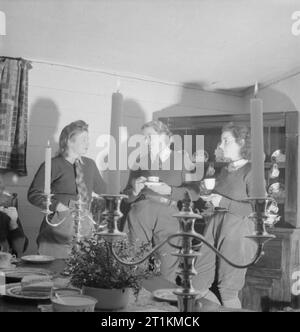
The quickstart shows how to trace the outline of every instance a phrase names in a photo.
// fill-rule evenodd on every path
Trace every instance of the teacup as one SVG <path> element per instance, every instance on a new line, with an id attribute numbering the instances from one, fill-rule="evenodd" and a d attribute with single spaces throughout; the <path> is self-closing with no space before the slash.
<path id="1" fill-rule="evenodd" d="M 207 162 L 209 159 L 209 154 L 204 150 L 197 150 L 192 156 L 192 161 L 195 163 L 200 163 Z"/>
<path id="2" fill-rule="evenodd" d="M 206 178 L 203 180 L 205 188 L 208 190 L 213 190 L 215 186 L 216 180 L 215 178 Z"/>
<path id="3" fill-rule="evenodd" d="M 0 252 L 0 268 L 8 268 L 12 267 L 11 261 L 12 263 L 13 258 L 15 258 L 16 257 L 7 252 Z"/>

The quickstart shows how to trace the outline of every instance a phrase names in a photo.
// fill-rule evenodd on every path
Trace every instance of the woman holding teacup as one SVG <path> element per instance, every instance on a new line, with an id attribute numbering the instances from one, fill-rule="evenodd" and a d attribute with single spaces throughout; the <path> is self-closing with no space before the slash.
<path id="1" fill-rule="evenodd" d="M 245 238 L 245 236 L 252 234 L 254 229 L 254 224 L 248 217 L 253 211 L 251 204 L 242 200 L 250 196 L 251 188 L 251 166 L 249 162 L 250 154 L 250 133 L 247 127 L 234 125 L 232 122 L 222 128 L 221 142 L 219 146 L 223 153 L 224 159 L 229 161 L 228 166 L 222 169 L 216 180 L 216 184 L 211 194 L 203 198 L 216 208 L 220 208 L 222 212 L 213 213 L 208 219 L 208 224 L 205 234 L 205 238 L 211 243 L 227 258 L 237 264 L 244 264 L 250 261 L 254 254 L 256 246 L 251 240 Z M 232 267 L 223 260 L 218 258 L 211 249 L 204 245 L 200 249 L 201 255 L 197 262 L 197 270 L 198 274 L 195 278 L 194 283 L 195 287 L 204 291 L 209 289 L 215 281 L 217 291 L 223 305 L 229 307 L 238 308 L 242 306 L 237 295 L 244 285 L 246 269 L 237 269 Z"/>
<path id="2" fill-rule="evenodd" d="M 147 153 L 139 158 L 138 163 L 131 170 L 127 186 L 123 192 L 129 196 L 128 203 L 130 203 L 130 207 L 125 226 L 131 240 L 137 240 L 141 242 L 150 242 L 155 246 L 170 235 L 178 231 L 178 220 L 172 216 L 178 212 L 177 206 L 177 202 L 183 198 L 186 191 L 188 190 L 190 194 L 198 199 L 197 191 L 199 186 L 189 185 L 185 183 L 185 175 L 190 171 L 174 167 L 176 158 L 182 162 L 182 152 L 176 152 L 171 150 L 170 146 L 172 134 L 167 126 L 163 123 L 159 121 L 152 121 L 143 125 L 142 132 L 144 136 Z M 169 280 L 175 282 L 176 277 L 175 272 L 177 266 L 175 257 L 170 255 L 174 250 L 167 244 L 160 249 L 158 253 L 161 264 L 160 267 L 162 275 Z"/>

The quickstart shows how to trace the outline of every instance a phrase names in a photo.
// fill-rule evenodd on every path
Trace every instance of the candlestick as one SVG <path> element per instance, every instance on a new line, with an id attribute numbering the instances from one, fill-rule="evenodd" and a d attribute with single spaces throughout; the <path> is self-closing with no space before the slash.
<path id="1" fill-rule="evenodd" d="M 264 173 L 264 150 L 263 127 L 263 104 L 261 99 L 256 97 L 258 86 L 256 82 L 255 89 L 254 98 L 251 99 L 250 103 L 251 111 L 250 109 L 251 121 L 251 158 L 252 176 L 251 197 L 256 198 L 264 198 L 266 195 Z"/>
<path id="2" fill-rule="evenodd" d="M 46 148 L 45 151 L 45 179 L 44 188 L 44 192 L 46 195 L 50 195 L 51 191 L 51 158 L 52 150 L 49 142 L 49 140 Z"/>
<path id="3" fill-rule="evenodd" d="M 119 157 L 119 150 L 120 152 L 119 143 L 119 129 L 122 125 L 123 119 L 123 95 L 118 91 L 112 94 L 111 122 L 110 132 L 111 138 L 115 140 L 115 144 L 110 144 L 108 160 L 109 160 L 109 170 L 108 175 L 107 194 L 119 194 L 121 189 L 120 186 L 120 180 Z"/>
<path id="4" fill-rule="evenodd" d="M 0 11 L 0 35 L 6 35 L 6 16 L 4 12 Z"/>

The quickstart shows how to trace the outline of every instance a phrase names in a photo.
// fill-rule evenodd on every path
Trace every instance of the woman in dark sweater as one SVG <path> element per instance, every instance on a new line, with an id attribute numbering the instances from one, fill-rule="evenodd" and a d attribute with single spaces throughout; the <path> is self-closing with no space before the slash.
<path id="1" fill-rule="evenodd" d="M 59 140 L 59 153 L 57 157 L 52 158 L 51 177 L 51 192 L 54 196 L 50 199 L 52 203 L 49 209 L 53 212 L 51 221 L 55 223 L 65 218 L 65 221 L 57 227 L 50 226 L 44 218 L 42 223 L 37 241 L 38 243 L 38 250 L 40 254 L 49 255 L 59 258 L 67 258 L 71 249 L 71 245 L 74 233 L 74 223 L 70 211 L 72 201 L 77 200 L 81 194 L 82 182 L 78 184 L 78 172 L 83 173 L 83 179 L 85 191 L 85 201 L 87 209 L 91 200 L 92 192 L 99 194 L 105 193 L 105 184 L 94 161 L 83 156 L 87 152 L 89 144 L 88 135 L 88 125 L 83 121 L 79 120 L 68 125 L 61 132 Z M 43 163 L 38 170 L 28 191 L 28 200 L 40 209 L 45 209 L 44 183 L 45 175 L 45 164 Z M 93 227 L 88 218 L 85 218 L 84 222 L 85 232 L 87 235 Z"/>
<path id="2" fill-rule="evenodd" d="M 255 244 L 250 240 L 245 238 L 245 236 L 252 234 L 254 229 L 254 224 L 248 217 L 253 211 L 251 204 L 242 200 L 250 197 L 251 189 L 251 166 L 248 161 L 250 150 L 250 134 L 248 128 L 243 126 L 235 126 L 232 122 L 222 129 L 221 143 L 220 148 L 223 152 L 225 159 L 229 161 L 228 166 L 222 169 L 217 179 L 213 193 L 206 199 L 215 207 L 225 208 L 229 212 L 218 212 L 213 214 L 208 221 L 208 226 L 205 232 L 206 239 L 210 242 L 225 256 L 232 261 L 238 264 L 244 264 L 249 261 L 254 256 Z M 202 254 L 197 262 L 197 270 L 198 274 L 195 278 L 194 283 L 195 287 L 204 291 L 209 289 L 214 281 L 217 287 L 223 306 L 238 308 L 242 306 L 237 295 L 244 285 L 246 269 L 237 269 L 232 267 L 214 254 L 205 244 L 200 251 Z"/>

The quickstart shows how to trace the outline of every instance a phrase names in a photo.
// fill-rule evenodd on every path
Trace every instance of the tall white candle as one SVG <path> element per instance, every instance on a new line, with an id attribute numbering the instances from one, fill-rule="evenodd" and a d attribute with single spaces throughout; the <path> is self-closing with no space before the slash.
<path id="1" fill-rule="evenodd" d="M 263 125 L 263 103 L 261 99 L 256 97 L 258 86 L 256 82 L 255 89 L 254 98 L 251 99 L 250 104 L 251 126 L 251 158 L 252 180 L 251 197 L 261 198 L 266 196 L 264 173 L 264 148 Z"/>
<path id="2" fill-rule="evenodd" d="M 120 182 L 121 178 L 121 175 L 119 167 L 119 129 L 122 125 L 123 119 L 123 96 L 119 91 L 112 94 L 111 122 L 110 134 L 115 141 L 115 146 L 110 144 L 109 155 L 109 160 L 113 160 L 116 162 L 110 164 L 113 165 L 117 168 L 114 170 L 109 170 L 108 174 L 107 193 L 110 194 L 119 194 L 121 190 L 121 186 Z"/>
<path id="3" fill-rule="evenodd" d="M 4 12 L 0 11 L 0 35 L 6 35 L 6 16 Z"/>
<path id="4" fill-rule="evenodd" d="M 44 193 L 46 194 L 50 194 L 51 192 L 51 158 L 52 150 L 49 142 L 49 140 L 46 148 L 45 151 L 45 174 Z"/>

